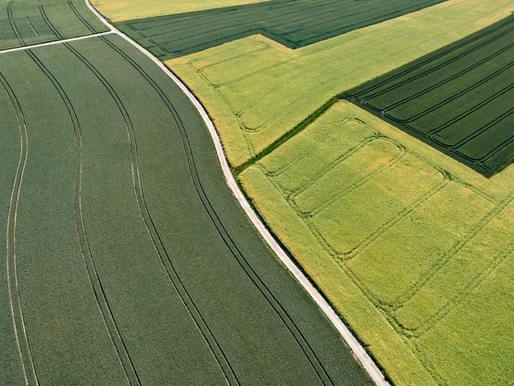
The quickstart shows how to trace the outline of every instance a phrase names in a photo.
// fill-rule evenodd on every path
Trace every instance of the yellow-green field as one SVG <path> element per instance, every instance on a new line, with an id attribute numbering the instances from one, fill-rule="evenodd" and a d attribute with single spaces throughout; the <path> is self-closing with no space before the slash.
<path id="1" fill-rule="evenodd" d="M 305 130 L 239 175 L 242 185 L 268 224 L 368 347 L 397 385 L 507 385 L 514 376 L 513 362 L 514 338 L 512 334 L 514 266 L 514 168 L 507 169 L 490 180 L 347 102 L 339 102 Z"/>
<path id="2" fill-rule="evenodd" d="M 175 0 L 171 1 L 167 0 L 145 0 L 143 4 L 138 0 L 121 0 L 117 1 L 107 0 L 91 0 L 93 6 L 101 13 L 112 21 L 117 22 L 121 21 L 173 14 L 191 12 L 209 9 L 241 5 L 268 1 L 270 0 Z"/>
<path id="3" fill-rule="evenodd" d="M 514 0 L 452 0 L 429 8 L 296 50 L 291 50 L 258 34 L 195 54 L 167 61 L 167 65 L 182 78 L 201 100 L 213 118 L 232 166 L 240 165 L 264 149 L 335 95 L 351 88 L 465 36 L 507 16 L 514 10 Z"/>

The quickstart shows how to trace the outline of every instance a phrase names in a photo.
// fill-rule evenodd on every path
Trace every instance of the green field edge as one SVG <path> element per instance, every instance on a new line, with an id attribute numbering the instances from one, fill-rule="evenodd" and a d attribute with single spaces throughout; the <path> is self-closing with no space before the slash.
<path id="1" fill-rule="evenodd" d="M 246 169 L 259 161 L 266 156 L 270 154 L 275 150 L 292 138 L 303 131 L 318 119 L 342 98 L 342 94 L 335 95 L 317 109 L 292 129 L 288 131 L 263 150 L 240 165 L 236 167 L 230 167 L 233 173 L 236 177 Z"/>

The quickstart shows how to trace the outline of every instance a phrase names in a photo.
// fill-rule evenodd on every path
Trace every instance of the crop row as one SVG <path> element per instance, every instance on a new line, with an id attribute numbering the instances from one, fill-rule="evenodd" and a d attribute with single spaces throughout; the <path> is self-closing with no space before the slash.
<path id="1" fill-rule="evenodd" d="M 512 61 L 514 29 L 514 17 L 511 16 L 460 41 L 450 45 L 383 76 L 358 87 L 345 94 L 347 98 L 386 120 L 487 176 L 494 174 L 498 168 L 511 160 L 514 154 L 514 135 L 511 130 L 514 112 L 508 105 L 514 86 L 510 80 L 513 75 L 514 62 Z"/>

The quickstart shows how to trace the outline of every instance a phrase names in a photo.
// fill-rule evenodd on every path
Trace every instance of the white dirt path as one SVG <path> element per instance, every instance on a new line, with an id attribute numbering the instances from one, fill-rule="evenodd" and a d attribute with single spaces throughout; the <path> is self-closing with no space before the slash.
<path id="1" fill-rule="evenodd" d="M 76 41 L 96 37 L 103 36 L 117 32 L 112 30 L 106 32 L 88 35 L 72 38 L 53 41 L 48 42 L 44 43 L 30 45 L 19 47 L 7 49 L 0 50 L 0 54 L 2 54 L 20 51 L 41 47 L 59 44 Z"/>

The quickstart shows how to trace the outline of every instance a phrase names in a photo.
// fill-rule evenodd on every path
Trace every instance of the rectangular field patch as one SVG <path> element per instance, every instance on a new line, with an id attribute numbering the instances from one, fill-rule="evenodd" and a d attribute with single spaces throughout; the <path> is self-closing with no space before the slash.
<path id="1" fill-rule="evenodd" d="M 514 15 L 462 39 L 345 93 L 345 98 L 441 151 L 485 176 L 490 177 L 513 161 L 514 155 L 514 65 Z"/>

